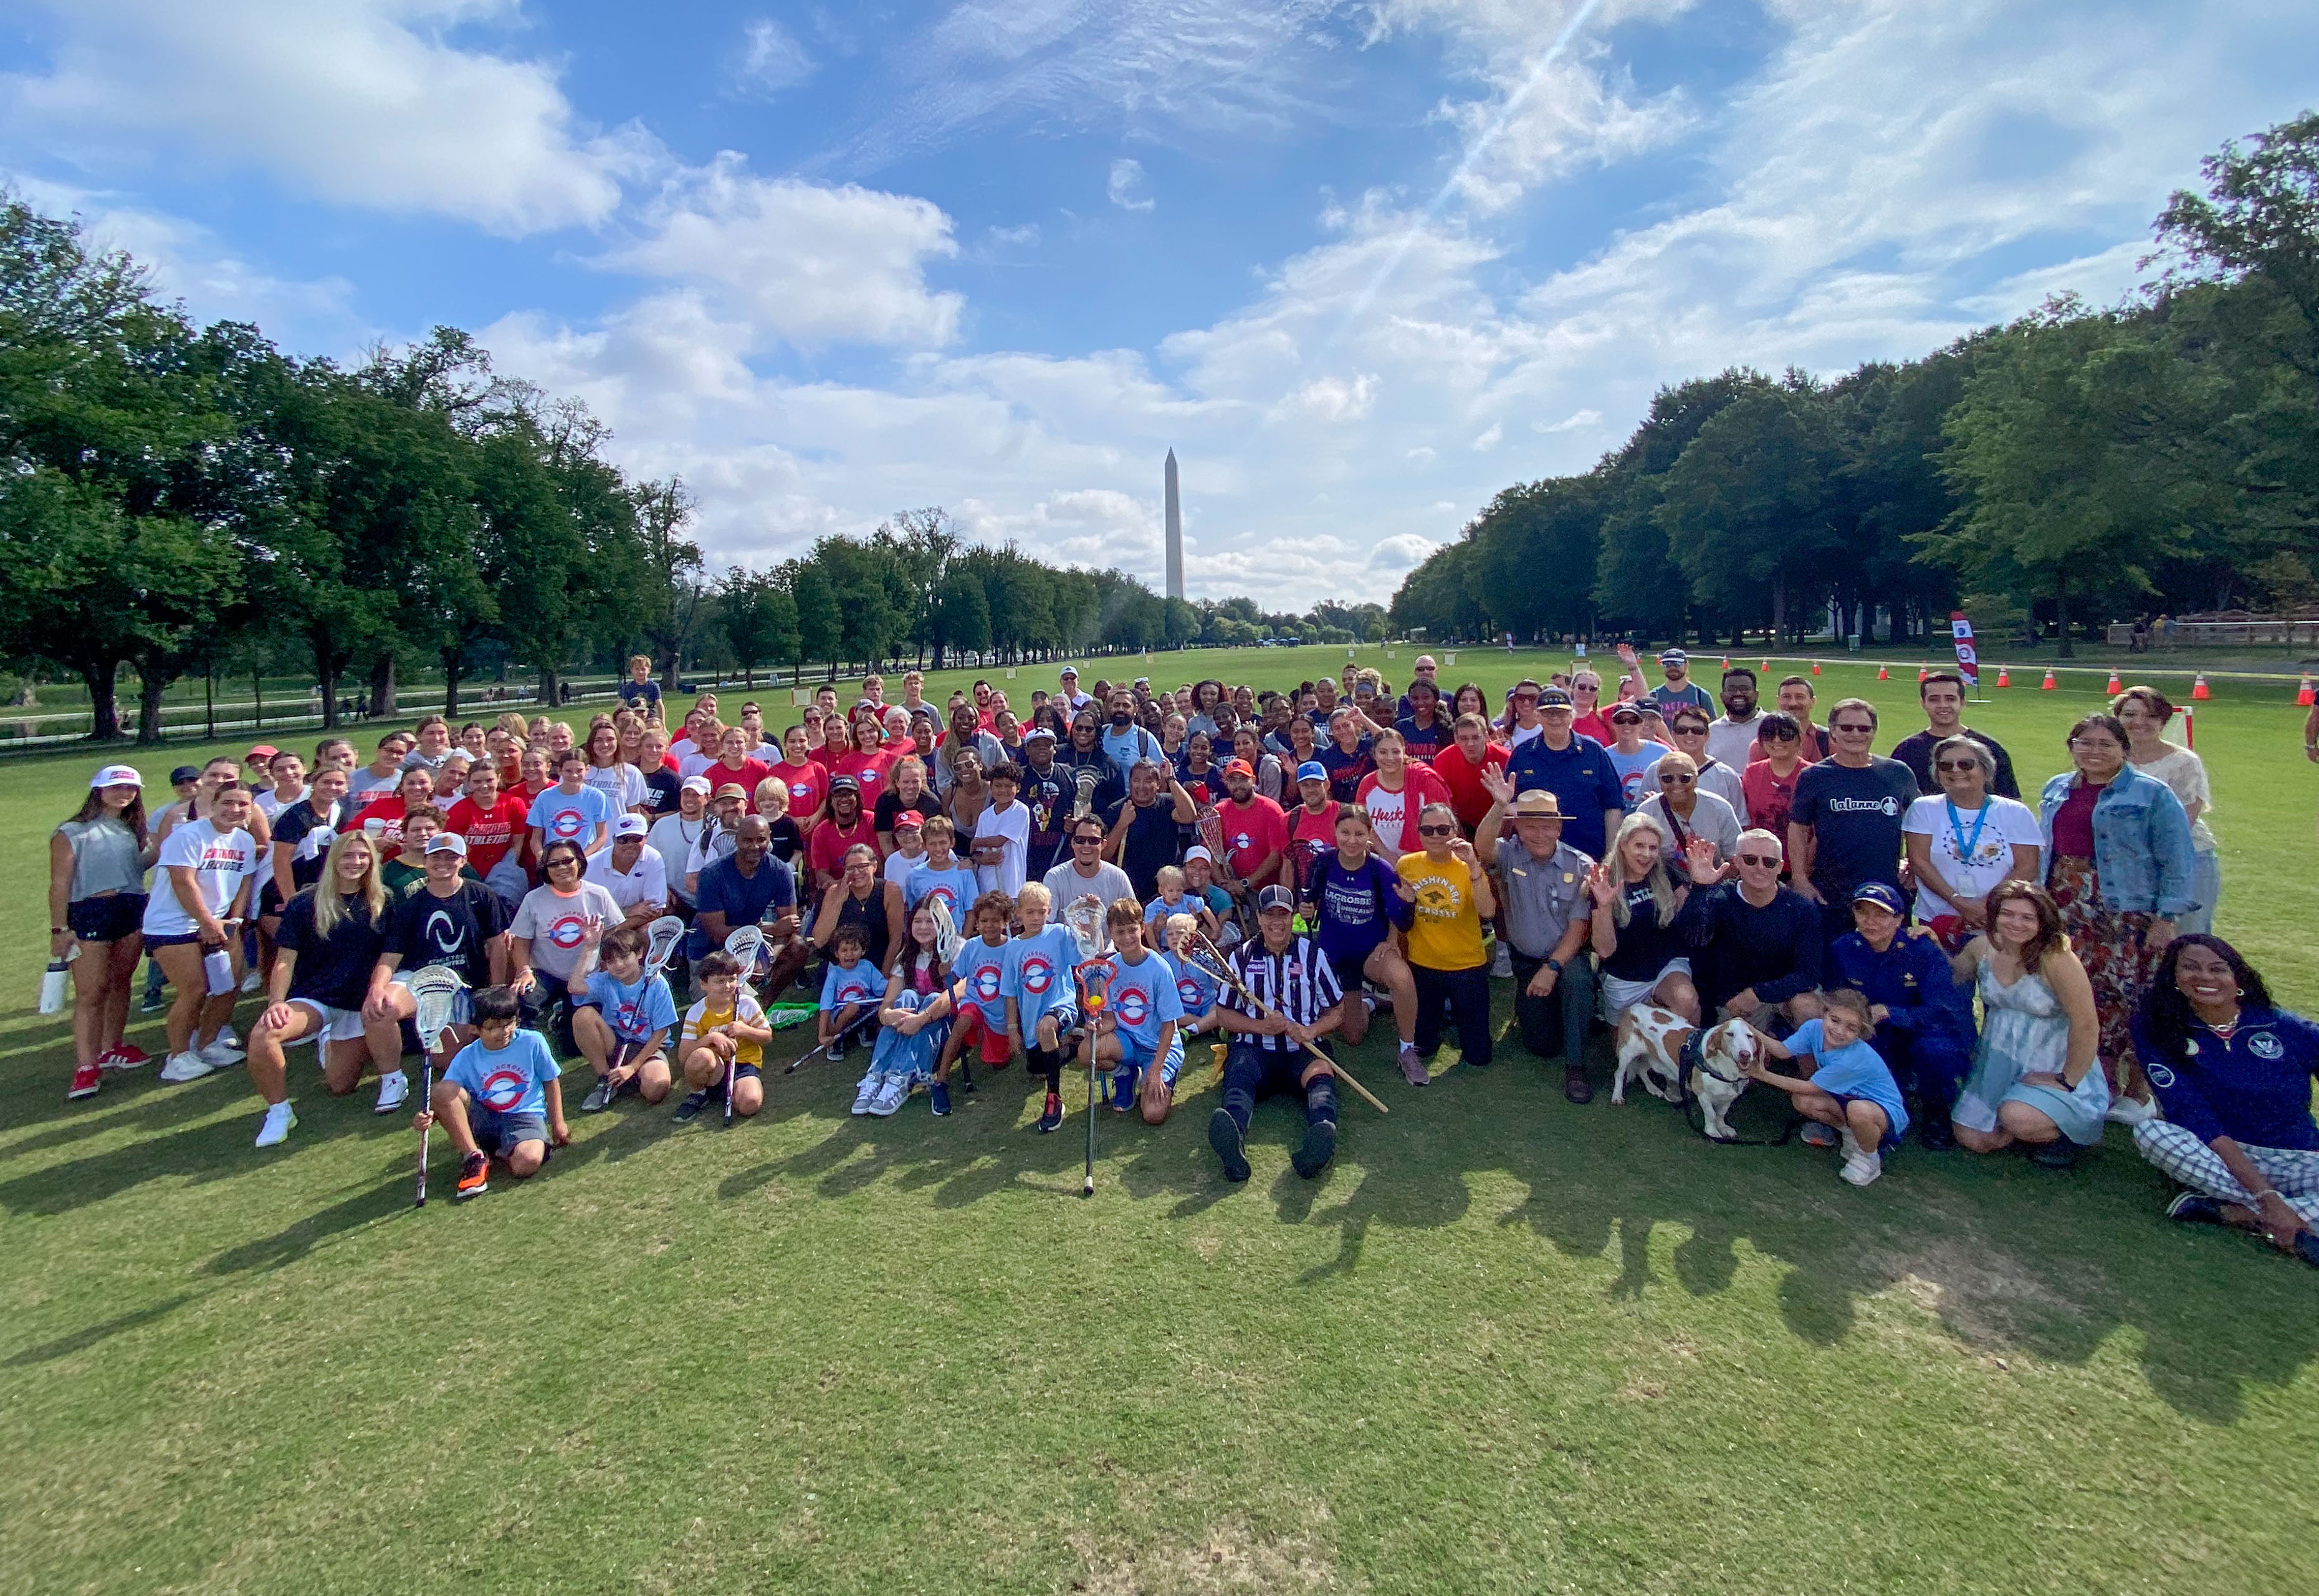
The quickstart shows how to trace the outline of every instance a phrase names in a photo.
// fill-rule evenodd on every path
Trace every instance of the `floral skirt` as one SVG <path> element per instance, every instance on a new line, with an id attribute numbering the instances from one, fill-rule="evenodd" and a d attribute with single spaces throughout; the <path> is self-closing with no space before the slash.
<path id="1" fill-rule="evenodd" d="M 2047 888 L 2060 909 L 2065 932 L 2089 978 L 2099 1018 L 2098 1055 L 2113 1096 L 2125 1095 L 2141 1082 L 2141 1072 L 2132 1052 L 2130 1023 L 2155 970 L 2159 956 L 2147 946 L 2152 913 L 2113 911 L 2103 905 L 2093 861 L 2073 856 L 2055 856 L 2048 875 Z"/>

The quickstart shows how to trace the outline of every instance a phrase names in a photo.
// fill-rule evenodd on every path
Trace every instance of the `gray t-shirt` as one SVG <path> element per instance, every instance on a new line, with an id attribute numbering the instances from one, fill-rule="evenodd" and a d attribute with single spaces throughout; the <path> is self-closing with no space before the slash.
<path id="1" fill-rule="evenodd" d="M 1526 956 L 1541 960 L 1548 956 L 1574 922 L 1589 917 L 1586 876 L 1596 861 L 1582 852 L 1562 843 L 1546 861 L 1536 858 L 1518 837 L 1504 837 L 1497 842 L 1494 860 L 1511 948 Z"/>
<path id="2" fill-rule="evenodd" d="M 86 821 L 68 821 L 57 827 L 71 846 L 75 863 L 68 900 L 75 903 L 105 893 L 140 893 L 145 890 L 143 863 L 135 834 L 124 822 L 102 814 Z"/>
<path id="3" fill-rule="evenodd" d="M 1711 720 L 1708 732 L 1707 752 L 1711 758 L 1741 772 L 1750 761 L 1764 712 L 1760 709 L 1746 720 L 1735 721 L 1728 714 Z"/>
<path id="4" fill-rule="evenodd" d="M 1136 896 L 1129 878 L 1119 867 L 1107 861 L 1100 864 L 1092 880 L 1079 875 L 1073 861 L 1066 861 L 1050 869 L 1042 882 L 1051 896 L 1052 923 L 1061 923 L 1065 906 L 1092 893 L 1105 909 L 1120 897 L 1132 898 Z"/>

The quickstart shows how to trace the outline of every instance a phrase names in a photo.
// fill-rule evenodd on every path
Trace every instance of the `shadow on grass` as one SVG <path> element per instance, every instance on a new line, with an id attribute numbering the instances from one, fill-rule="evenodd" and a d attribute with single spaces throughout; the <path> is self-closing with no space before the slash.
<path id="1" fill-rule="evenodd" d="M 160 1321 L 197 1299 L 201 1294 L 185 1292 L 42 1344 L 22 1349 L 5 1359 L 5 1366 L 19 1367 L 34 1366 L 77 1354 L 122 1333 Z"/>

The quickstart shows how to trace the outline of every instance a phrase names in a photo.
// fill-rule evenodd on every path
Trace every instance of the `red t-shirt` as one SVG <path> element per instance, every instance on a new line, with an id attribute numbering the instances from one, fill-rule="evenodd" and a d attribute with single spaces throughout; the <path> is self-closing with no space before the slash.
<path id="1" fill-rule="evenodd" d="M 1294 866 L 1295 889 L 1301 897 L 1312 895 L 1312 872 L 1318 861 L 1336 850 L 1335 826 L 1343 807 L 1331 799 L 1317 816 L 1301 802 L 1286 814 L 1289 839 L 1288 848 Z"/>
<path id="2" fill-rule="evenodd" d="M 1493 743 L 1487 744 L 1482 765 L 1475 765 L 1454 741 L 1441 749 L 1429 767 L 1448 790 L 1448 798 L 1462 825 L 1469 830 L 1477 825 L 1491 807 L 1492 799 L 1481 782 L 1482 768 L 1493 765 L 1503 771 L 1511 755 L 1503 744 Z"/>
<path id="3" fill-rule="evenodd" d="M 855 843 L 867 844 L 875 852 L 878 849 L 874 815 L 865 807 L 854 827 L 843 829 L 831 818 L 816 826 L 808 842 L 807 858 L 809 869 L 835 877 L 843 876 L 844 855 Z"/>
<path id="4" fill-rule="evenodd" d="M 861 784 L 866 800 L 874 800 L 874 796 L 883 789 L 887 771 L 897 756 L 885 749 L 865 753 L 858 752 L 841 755 L 832 765 L 832 774 L 854 776 Z"/>
<path id="5" fill-rule="evenodd" d="M 719 760 L 704 768 L 699 773 L 711 783 L 711 794 L 728 782 L 741 786 L 749 807 L 753 810 L 757 788 L 770 774 L 770 768 L 761 762 L 744 758 L 738 771 Z"/>
<path id="6" fill-rule="evenodd" d="M 1600 708 L 1584 716 L 1574 717 L 1572 730 L 1576 734 L 1593 738 L 1607 748 L 1615 741 L 1615 732 Z"/>
<path id="7" fill-rule="evenodd" d="M 1419 811 L 1428 803 L 1455 803 L 1445 781 L 1423 762 L 1412 761 L 1404 765 L 1402 789 L 1397 793 L 1385 789 L 1376 771 L 1362 780 L 1356 801 L 1367 812 L 1382 852 L 1389 858 L 1421 851 L 1416 821 Z"/>
<path id="8" fill-rule="evenodd" d="M 1808 763 L 1800 762 L 1784 780 L 1776 777 L 1768 760 L 1758 759 L 1747 766 L 1742 776 L 1743 794 L 1746 802 L 1748 825 L 1771 830 L 1785 847 L 1791 810 L 1798 780 Z"/>
<path id="9" fill-rule="evenodd" d="M 809 754 L 806 763 L 794 765 L 785 762 L 769 767 L 769 777 L 779 780 L 789 789 L 790 800 L 789 815 L 793 818 L 800 818 L 818 809 L 826 799 L 830 772 Z"/>
<path id="10" fill-rule="evenodd" d="M 2093 819 L 2094 807 L 2103 789 L 2080 780 L 2071 787 L 2062 806 L 2055 812 L 2052 829 L 2053 855 L 2090 860 L 2096 855 Z"/>
<path id="11" fill-rule="evenodd" d="M 510 850 L 519 848 L 526 840 L 528 805 L 518 793 L 502 793 L 491 810 L 483 809 L 471 798 L 461 798 L 446 814 L 445 830 L 464 835 L 468 844 L 467 865 L 478 874 L 485 876 Z"/>
<path id="12" fill-rule="evenodd" d="M 1251 879 L 1254 873 L 1269 858 L 1278 855 L 1287 846 L 1288 835 L 1286 816 L 1277 802 L 1256 794 L 1244 806 L 1228 798 L 1218 807 L 1228 859 L 1234 874 L 1242 880 Z"/>

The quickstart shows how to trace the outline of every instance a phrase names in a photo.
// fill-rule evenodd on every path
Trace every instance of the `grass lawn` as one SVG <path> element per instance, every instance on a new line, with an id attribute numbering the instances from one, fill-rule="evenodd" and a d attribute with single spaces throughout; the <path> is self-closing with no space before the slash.
<path id="1" fill-rule="evenodd" d="M 47 831 L 68 813 L 96 757 L 82 752 L 0 770 L 0 878 L 24 912 L 0 933 L 0 1589 L 12 1591 L 1656 1591 L 2291 1592 L 2319 1588 L 2306 1481 L 2319 1446 L 2319 1276 L 2242 1238 L 2167 1224 L 2163 1188 L 2119 1133 L 2072 1174 L 1909 1149 L 1864 1193 L 1803 1148 L 1710 1148 L 1656 1100 L 1566 1105 L 1558 1072 L 1507 1049 L 1486 1072 L 1440 1059 L 1430 1091 L 1401 1087 L 1378 1040 L 1349 1059 L 1392 1115 L 1347 1099 L 1338 1164 L 1310 1184 L 1286 1165 L 1302 1115 L 1277 1099 L 1259 1107 L 1245 1188 L 1223 1181 L 1202 1134 L 1215 1093 L 1199 1052 L 1178 1116 L 1157 1132 L 1104 1114 L 1096 1199 L 1078 1200 L 1082 1123 L 1042 1139 L 1019 1065 L 952 1119 L 851 1120 L 852 1068 L 771 1076 L 768 1112 L 728 1132 L 637 1107 L 585 1119 L 542 1178 L 456 1208 L 445 1138 L 437 1137 L 436 1204 L 411 1211 L 412 1134 L 293 1073 L 302 1123 L 284 1150 L 254 1151 L 258 1105 L 238 1071 L 170 1088 L 145 1070 L 68 1105 L 63 1027 L 33 1015 Z M 2206 706 L 2197 739 L 2213 768 L 2227 877 L 2222 924 L 2297 1008 L 2319 1006 L 2311 846 L 2319 770 L 2303 761 L 2292 696 L 2269 688 Z M 2018 677 L 1969 718 L 2008 743 L 2026 786 L 2061 767 L 2062 726 L 2098 694 L 2036 691 Z M 1343 662 L 1339 648 L 1163 656 L 1156 673 L 1278 681 Z M 1881 748 L 1914 726 L 1913 682 L 1842 666 L 1822 677 L 1821 703 L 1859 690 L 1887 709 Z M 1442 675 L 1498 689 L 1548 658 L 1473 653 Z M 1752 1093 L 1737 1111 L 1743 1133 L 1772 1130 L 1775 1106 Z M 178 750 L 140 756 L 157 787 Z"/>

